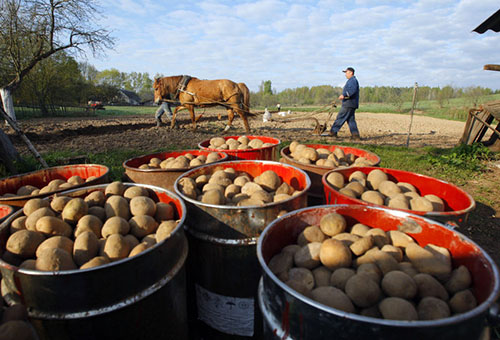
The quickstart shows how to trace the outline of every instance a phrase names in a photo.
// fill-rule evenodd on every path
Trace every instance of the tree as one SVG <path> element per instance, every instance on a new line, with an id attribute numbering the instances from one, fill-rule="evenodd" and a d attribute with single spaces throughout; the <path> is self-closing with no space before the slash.
<path id="1" fill-rule="evenodd" d="M 1 0 L 0 5 L 0 72 L 3 76 L 0 85 L 4 107 L 9 115 L 15 120 L 11 94 L 38 63 L 61 51 L 67 50 L 77 54 L 85 54 L 85 48 L 89 49 L 94 55 L 98 55 L 106 48 L 110 48 L 114 45 L 114 41 L 107 30 L 95 26 L 93 18 L 100 14 L 94 0 Z"/>
<path id="2" fill-rule="evenodd" d="M 89 50 L 93 55 L 97 55 L 114 45 L 114 41 L 107 30 L 97 27 L 93 19 L 100 14 L 94 0 L 0 0 L 0 94 L 2 98 L 3 107 L 8 115 L 15 121 L 15 116 L 12 97 L 12 92 L 18 88 L 24 79 L 38 63 L 63 50 L 77 54 L 85 54 L 85 49 Z M 2 143 L 0 147 L 14 149 L 12 144 Z M 0 134 L 4 134 L 1 129 Z"/>

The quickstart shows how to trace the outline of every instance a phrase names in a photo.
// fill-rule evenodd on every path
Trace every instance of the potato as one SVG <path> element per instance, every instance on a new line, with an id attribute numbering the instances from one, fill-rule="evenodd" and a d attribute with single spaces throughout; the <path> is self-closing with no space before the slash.
<path id="1" fill-rule="evenodd" d="M 275 195 L 284 194 L 291 195 L 295 191 L 294 188 L 287 183 L 285 182 L 283 182 L 276 190 Z"/>
<path id="2" fill-rule="evenodd" d="M 357 170 L 352 173 L 351 174 L 349 177 L 349 182 L 353 182 L 356 181 L 362 184 L 365 186 L 367 175 L 361 171 Z"/>
<path id="3" fill-rule="evenodd" d="M 173 220 L 169 220 L 167 221 L 162 221 L 157 228 L 155 238 L 156 236 L 156 242 L 158 243 L 167 238 L 171 235 L 172 231 L 177 227 L 177 223 Z"/>
<path id="4" fill-rule="evenodd" d="M 433 211 L 433 205 L 427 198 L 421 197 L 417 197 L 410 200 L 410 204 L 411 210 L 418 211 L 425 211 L 429 212 Z"/>
<path id="5" fill-rule="evenodd" d="M 101 236 L 101 231 L 103 224 L 101 220 L 96 216 L 95 215 L 87 214 L 89 215 L 82 216 L 79 220 L 76 227 L 75 232 L 75 237 L 77 237 L 83 232 L 89 231 L 93 232 L 99 239 Z"/>
<path id="6" fill-rule="evenodd" d="M 382 247 L 381 251 L 383 251 L 389 254 L 395 258 L 397 260 L 395 261 L 401 262 L 403 259 L 403 252 L 400 247 L 396 247 L 390 244 L 387 244 Z"/>
<path id="7" fill-rule="evenodd" d="M 341 233 L 334 236 L 332 238 L 340 241 L 343 243 L 348 247 L 350 247 L 352 244 L 360 239 L 360 237 L 356 235 L 343 232 L 345 233 Z"/>
<path id="8" fill-rule="evenodd" d="M 46 216 L 50 216 L 54 217 L 56 215 L 55 214 L 50 208 L 46 207 L 41 207 L 43 208 L 38 209 L 30 214 L 27 218 L 25 222 L 26 229 L 33 231 L 36 231 L 36 223 L 41 217 Z"/>
<path id="9" fill-rule="evenodd" d="M 60 248 L 66 251 L 70 254 L 74 253 L 73 252 L 73 249 L 74 243 L 71 239 L 65 236 L 53 236 L 43 241 L 38 247 L 36 251 L 36 257 L 39 257 L 41 252 L 45 249 L 52 248 Z"/>
<path id="10" fill-rule="evenodd" d="M 279 176 L 273 171 L 272 170 L 268 170 L 266 171 L 265 171 L 254 179 L 255 183 L 259 184 L 262 188 L 268 191 L 275 191 L 281 184 L 281 180 Z"/>
<path id="11" fill-rule="evenodd" d="M 453 294 L 459 291 L 464 290 L 470 287 L 472 281 L 470 271 L 464 266 L 462 265 L 452 271 L 450 279 L 446 282 L 445 287 L 447 291 Z"/>
<path id="12" fill-rule="evenodd" d="M 428 245 L 424 248 L 415 243 L 409 243 L 405 250 L 406 255 L 413 265 L 419 272 L 426 273 L 436 276 L 437 278 L 444 279 L 449 277 L 451 273 L 451 257 L 444 255 L 437 250 L 440 248 L 434 248 Z M 445 248 L 441 248 L 442 251 Z"/>
<path id="13" fill-rule="evenodd" d="M 285 246 L 282 250 L 282 252 L 288 252 L 292 254 L 292 255 L 299 250 L 300 250 L 301 246 L 294 244 L 293 244 Z"/>
<path id="14" fill-rule="evenodd" d="M 364 235 L 367 236 L 372 236 L 374 242 L 377 247 L 381 248 L 385 245 L 390 243 L 390 240 L 385 231 L 379 228 L 372 228 Z"/>
<path id="15" fill-rule="evenodd" d="M 106 200 L 106 197 L 102 191 L 96 190 L 87 195 L 84 199 L 84 200 L 87 204 L 89 208 L 93 206 L 103 206 Z"/>
<path id="16" fill-rule="evenodd" d="M 97 255 L 99 248 L 98 238 L 92 231 L 87 231 L 80 234 L 75 240 L 73 250 L 73 258 L 75 262 L 79 267 L 83 265 L 89 261 Z"/>
<path id="17" fill-rule="evenodd" d="M 207 164 L 215 162 L 219 160 L 220 158 L 217 152 L 211 152 L 206 156 L 206 160 L 205 163 Z"/>
<path id="18" fill-rule="evenodd" d="M 381 271 L 385 274 L 391 271 L 399 269 L 398 262 L 391 255 L 376 248 L 373 248 L 368 251 L 362 256 L 356 259 L 356 263 L 358 266 L 364 263 L 375 263 L 379 267 Z"/>
<path id="19" fill-rule="evenodd" d="M 249 198 L 259 200 L 265 203 L 271 203 L 273 200 L 273 196 L 267 192 L 263 190 L 259 190 L 261 191 L 255 191 Z"/>
<path id="20" fill-rule="evenodd" d="M 134 216 L 129 220 L 130 228 L 130 233 L 138 238 L 142 238 L 147 235 L 155 232 L 158 228 L 158 224 L 154 218 L 148 215 L 137 215 L 139 216 Z"/>
<path id="21" fill-rule="evenodd" d="M 55 196 L 52 200 L 50 204 L 51 209 L 58 213 L 60 213 L 63 211 L 64 207 L 72 198 L 67 196 Z"/>
<path id="22" fill-rule="evenodd" d="M 430 275 L 425 273 L 419 273 L 415 275 L 414 274 L 413 279 L 417 285 L 418 293 L 419 298 L 431 297 L 435 297 L 445 301 L 449 299 L 448 293 L 441 283 L 437 279 Z"/>
<path id="23" fill-rule="evenodd" d="M 129 201 L 133 198 L 139 196 L 144 196 L 149 198 L 149 194 L 147 189 L 143 187 L 139 186 L 131 186 L 127 188 L 126 189 L 123 194 L 123 197 L 129 200 Z"/>
<path id="24" fill-rule="evenodd" d="M 401 193 L 401 190 L 394 181 L 387 180 L 379 183 L 378 191 L 385 196 L 392 197 L 396 195 Z"/>
<path id="25" fill-rule="evenodd" d="M 124 236 L 125 241 L 130 244 L 130 249 L 132 249 L 137 245 L 140 243 L 138 239 L 134 236 L 130 234 L 128 234 Z"/>
<path id="26" fill-rule="evenodd" d="M 327 268 L 323 266 L 320 266 L 312 270 L 315 282 L 315 287 L 326 286 L 330 285 L 330 278 L 332 274 L 332 272 Z"/>
<path id="27" fill-rule="evenodd" d="M 408 200 L 404 197 L 401 197 L 397 195 L 390 198 L 389 197 L 387 201 L 386 199 L 386 205 L 390 208 L 401 209 L 405 210 L 409 210 L 410 208 Z"/>
<path id="28" fill-rule="evenodd" d="M 380 183 L 381 183 L 388 180 L 388 177 L 386 173 L 379 169 L 373 169 L 367 176 L 367 181 L 373 190 L 377 190 L 379 187 Z"/>
<path id="29" fill-rule="evenodd" d="M 24 230 L 20 230 L 9 236 L 6 244 L 6 248 L 9 252 L 18 256 L 25 259 L 34 257 L 37 247 L 46 239 L 41 233 L 34 231 Z"/>
<path id="30" fill-rule="evenodd" d="M 104 256 L 96 256 L 81 266 L 80 269 L 87 269 L 97 267 L 102 265 L 107 264 L 110 262 L 108 258 Z"/>
<path id="31" fill-rule="evenodd" d="M 117 216 L 121 217 L 127 220 L 130 218 L 130 211 L 128 202 L 123 196 L 114 195 L 109 197 L 106 201 L 104 206 L 107 218 L 109 219 L 110 217 Z"/>
<path id="32" fill-rule="evenodd" d="M 264 205 L 264 203 L 263 201 L 256 198 L 250 198 L 252 197 L 244 199 L 238 201 L 237 206 L 260 206 Z"/>
<path id="33" fill-rule="evenodd" d="M 128 221 L 121 217 L 117 216 L 113 216 L 106 220 L 106 221 L 102 227 L 101 231 L 102 237 L 107 238 L 111 235 L 114 234 L 119 234 L 124 235 L 128 234 L 131 228 L 130 224 Z"/>
<path id="34" fill-rule="evenodd" d="M 241 193 L 251 196 L 254 192 L 264 190 L 260 185 L 254 182 L 248 182 L 244 184 L 241 189 Z"/>
<path id="35" fill-rule="evenodd" d="M 368 190 L 368 191 L 363 192 L 360 199 L 366 202 L 379 205 L 383 205 L 384 203 L 384 196 L 377 191 L 372 190 Z"/>
<path id="36" fill-rule="evenodd" d="M 209 176 L 205 175 L 199 175 L 194 179 L 195 185 L 195 187 L 193 187 L 193 190 L 197 188 L 201 188 L 200 189 L 206 184 L 207 184 L 210 178 Z M 184 178 L 183 178 L 179 181 L 182 182 Z M 190 183 L 192 183 L 191 180 Z"/>
<path id="37" fill-rule="evenodd" d="M 357 198 L 358 196 L 356 192 L 348 188 L 345 188 L 345 187 L 341 189 L 340 188 L 339 193 L 340 193 L 346 196 L 353 198 Z"/>
<path id="38" fill-rule="evenodd" d="M 397 247 L 406 248 L 409 243 L 413 243 L 415 242 L 412 237 L 405 233 L 398 230 L 391 230 L 386 233 L 388 236 L 393 246 Z"/>
<path id="39" fill-rule="evenodd" d="M 417 189 L 411 184 L 406 182 L 399 182 L 398 181 L 397 186 L 401 188 L 400 189 L 402 193 L 412 192 L 417 193 Z"/>
<path id="40" fill-rule="evenodd" d="M 213 176 L 209 179 L 208 183 L 211 184 L 217 184 L 225 188 L 231 184 L 232 184 L 232 182 L 229 178 L 223 177 L 217 177 Z"/>
<path id="41" fill-rule="evenodd" d="M 30 185 L 23 185 L 17 190 L 16 195 L 19 196 L 27 196 L 32 194 L 32 192 L 38 189 L 37 187 Z"/>
<path id="42" fill-rule="evenodd" d="M 435 195 L 431 194 L 428 194 L 423 197 L 432 203 L 433 209 L 432 211 L 444 212 L 444 207 L 445 205 L 443 200 L 439 197 Z"/>
<path id="43" fill-rule="evenodd" d="M 320 221 L 320 228 L 322 232 L 326 235 L 330 236 L 334 236 L 345 231 L 347 224 L 343 216 L 337 213 L 330 213 L 323 216 Z"/>
<path id="44" fill-rule="evenodd" d="M 353 302 L 357 306 L 363 308 L 369 307 L 373 305 L 379 301 L 381 297 L 381 291 L 379 285 L 374 281 L 370 279 L 363 274 L 355 274 L 348 279 L 345 285 L 345 291 L 347 295 Z"/>
<path id="45" fill-rule="evenodd" d="M 130 210 L 131 214 L 135 216 L 140 215 L 145 215 L 154 216 L 156 212 L 156 205 L 154 201 L 150 198 L 145 196 L 134 196 L 130 201 Z"/>
<path id="46" fill-rule="evenodd" d="M 473 309 L 477 306 L 477 302 L 475 297 L 469 289 L 461 291 L 454 294 L 449 301 L 449 305 L 453 313 L 464 313 Z"/>
<path id="47" fill-rule="evenodd" d="M 418 272 L 410 262 L 400 262 L 398 265 L 399 269 L 398 270 L 402 271 L 409 275 L 409 276 L 413 277 L 418 274 Z"/>
<path id="48" fill-rule="evenodd" d="M 223 192 L 219 190 L 215 189 L 212 189 L 207 191 L 202 195 L 201 202 L 203 203 L 215 205 L 221 205 L 225 204 L 225 200 Z"/>
<path id="49" fill-rule="evenodd" d="M 361 309 L 359 313 L 361 315 L 367 317 L 378 318 L 382 318 L 382 316 L 379 310 L 377 305 L 375 305 L 370 307 Z"/>
<path id="50" fill-rule="evenodd" d="M 283 251 L 273 256 L 269 262 L 268 266 L 272 273 L 276 275 L 280 280 L 285 282 L 289 279 L 288 272 L 292 268 L 294 259 L 294 253 L 290 252 Z"/>
<path id="51" fill-rule="evenodd" d="M 251 197 L 247 195 L 242 193 L 240 193 L 235 195 L 234 195 L 232 199 L 231 198 L 231 203 L 234 204 L 238 205 L 240 201 L 246 200 L 250 198 Z"/>
<path id="52" fill-rule="evenodd" d="M 323 265 L 329 269 L 332 270 L 342 267 L 350 267 L 352 260 L 352 256 L 351 252 L 347 246 L 346 246 L 340 241 L 333 239 L 327 239 L 321 244 L 320 253 L 320 260 Z"/>
<path id="53" fill-rule="evenodd" d="M 38 338 L 32 327 L 29 322 L 22 320 L 12 320 L 1 324 L 0 329 L 0 339 L 5 340 L 37 340 Z"/>
<path id="54" fill-rule="evenodd" d="M 314 162 L 318 160 L 319 158 L 319 156 L 317 152 L 314 148 L 306 147 L 299 151 L 300 158 L 304 158 L 310 160 L 308 161 Z"/>
<path id="55" fill-rule="evenodd" d="M 125 187 L 123 183 L 119 181 L 115 181 L 107 185 L 105 189 L 105 196 L 108 197 L 115 195 L 122 196 L 126 188 Z"/>
<path id="56" fill-rule="evenodd" d="M 412 277 L 401 271 L 395 270 L 385 274 L 381 282 L 381 287 L 384 293 L 388 296 L 395 297 L 399 297 L 405 299 L 412 299 L 417 293 L 417 286 L 416 282 L 412 278 Z"/>
<path id="57" fill-rule="evenodd" d="M 57 217 L 51 216 L 43 216 L 37 220 L 35 230 L 49 237 L 58 235 L 61 236 L 71 237 L 73 230 L 69 224 Z"/>
<path id="58" fill-rule="evenodd" d="M 371 279 L 378 284 L 379 284 L 382 278 L 382 273 L 378 266 L 376 264 L 372 263 L 364 263 L 359 266 L 356 271 L 356 274 L 362 274 Z"/>
<path id="59" fill-rule="evenodd" d="M 340 173 L 333 171 L 326 177 L 327 182 L 336 190 L 339 190 L 344 187 L 345 179 L 344 181 L 344 176 Z"/>
<path id="60" fill-rule="evenodd" d="M 73 261 L 71 254 L 64 250 L 60 248 L 47 248 L 40 252 L 40 253 L 36 260 L 36 270 L 45 271 L 60 271 L 78 269 Z"/>
<path id="61" fill-rule="evenodd" d="M 216 148 L 225 143 L 225 139 L 221 137 L 214 137 L 210 139 L 210 144 L 212 144 Z"/>
<path id="62" fill-rule="evenodd" d="M 229 201 L 237 194 L 241 192 L 241 187 L 237 185 L 233 184 L 229 184 L 225 189 L 224 194 L 224 196 L 228 202 Z"/>
<path id="63" fill-rule="evenodd" d="M 321 303 L 330 307 L 344 311 L 350 313 L 354 313 L 355 309 L 351 301 L 347 295 L 341 290 L 337 288 L 328 286 L 323 286 L 312 290 L 311 294 L 313 299 Z"/>
<path id="64" fill-rule="evenodd" d="M 103 251 L 106 256 L 113 262 L 127 257 L 130 252 L 130 247 L 129 243 L 125 240 L 123 235 L 119 234 L 112 234 L 106 239 Z"/>
<path id="65" fill-rule="evenodd" d="M 366 189 L 362 184 L 356 181 L 355 181 L 347 184 L 341 191 L 347 189 L 351 190 L 355 193 L 356 197 L 360 197 Z"/>
<path id="66" fill-rule="evenodd" d="M 207 184 L 203 186 L 202 191 L 204 193 L 210 190 L 217 190 L 221 192 L 223 194 L 225 191 L 225 187 L 219 184 L 215 183 L 211 182 L 213 183 L 207 183 Z"/>
<path id="67" fill-rule="evenodd" d="M 319 255 L 322 244 L 321 242 L 312 242 L 304 246 L 298 251 L 294 255 L 294 262 L 297 267 L 301 267 L 309 269 L 313 269 L 317 267 L 320 263 L 320 259 Z"/>
<path id="68" fill-rule="evenodd" d="M 256 138 L 254 139 L 253 139 L 248 142 L 248 146 L 252 148 L 253 149 L 261 148 L 263 145 L 264 144 L 262 140 Z"/>
<path id="69" fill-rule="evenodd" d="M 273 197 L 273 202 L 278 202 L 286 200 L 291 198 L 293 196 L 291 196 L 287 194 L 278 194 Z"/>
<path id="70" fill-rule="evenodd" d="M 318 226 L 307 226 L 301 233 L 301 234 L 306 241 L 307 242 L 322 242 L 326 237 L 326 236 L 321 230 Z"/>
<path id="71" fill-rule="evenodd" d="M 25 224 L 27 217 L 28 216 L 21 216 L 12 221 L 12 222 L 10 226 L 10 234 L 12 234 L 16 232 L 17 231 L 26 229 L 26 225 Z"/>
<path id="72" fill-rule="evenodd" d="M 417 312 L 415 308 L 411 303 L 404 299 L 396 297 L 389 297 L 382 300 L 379 304 L 379 309 L 384 319 L 395 320 L 407 320 L 409 321 L 418 320 L 418 316 Z"/>
<path id="73" fill-rule="evenodd" d="M 23 208 L 23 213 L 27 216 L 28 216 L 35 211 L 41 208 L 46 208 L 50 207 L 50 204 L 48 200 L 46 200 L 39 198 L 33 198 L 35 199 L 31 199 L 26 202 Z"/>
<path id="74" fill-rule="evenodd" d="M 288 273 L 289 278 L 286 282 L 292 281 L 296 281 L 300 283 L 309 290 L 312 290 L 315 285 L 313 273 L 308 269 L 304 268 L 291 268 Z"/>
<path id="75" fill-rule="evenodd" d="M 363 254 L 367 251 L 372 248 L 374 244 L 373 237 L 370 235 L 361 238 L 350 245 L 350 249 L 353 253 L 354 255 L 359 256 Z"/>
<path id="76" fill-rule="evenodd" d="M 64 207 L 62 214 L 62 218 L 66 223 L 76 224 L 80 218 L 88 213 L 88 205 L 83 199 L 79 198 L 74 198 L 68 202 Z"/>
<path id="77" fill-rule="evenodd" d="M 330 285 L 342 290 L 345 290 L 345 285 L 348 280 L 357 273 L 353 269 L 349 268 L 339 268 L 335 270 L 334 270 L 329 279 L 329 283 Z M 326 267 L 322 267 L 320 268 L 324 268 Z"/>
<path id="78" fill-rule="evenodd" d="M 129 254 L 128 257 L 131 257 L 135 256 L 151 247 L 152 246 L 145 242 L 141 242 L 132 249 Z"/>
<path id="79" fill-rule="evenodd" d="M 34 259 L 28 259 L 24 261 L 19 265 L 20 270 L 21 269 L 34 270 L 36 270 L 36 260 Z"/>
<path id="80" fill-rule="evenodd" d="M 101 221 L 102 222 L 106 220 L 106 212 L 104 208 L 99 206 L 91 206 L 93 207 L 89 207 L 88 212 L 89 215 L 92 215 L 100 219 Z"/>
<path id="81" fill-rule="evenodd" d="M 293 153 L 298 145 L 300 145 L 300 143 L 296 141 L 292 141 L 289 146 L 289 149 L 291 153 Z"/>
<path id="82" fill-rule="evenodd" d="M 440 299 L 433 297 L 425 297 L 418 303 L 417 310 L 419 320 L 435 320 L 449 317 L 451 314 L 450 309 L 446 302 Z"/>
<path id="83" fill-rule="evenodd" d="M 240 175 L 235 178 L 233 182 L 234 184 L 239 186 L 242 187 L 248 182 L 251 182 L 251 179 L 246 175 Z"/>

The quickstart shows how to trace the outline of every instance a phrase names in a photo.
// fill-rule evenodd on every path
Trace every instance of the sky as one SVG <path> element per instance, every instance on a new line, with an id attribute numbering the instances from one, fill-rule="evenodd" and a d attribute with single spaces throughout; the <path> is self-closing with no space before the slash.
<path id="1" fill-rule="evenodd" d="M 257 91 L 262 81 L 271 80 L 273 89 L 279 92 L 287 88 L 323 85 L 342 86 L 346 80 L 342 70 L 349 66 L 354 68 L 360 86 L 387 86 L 412 87 L 416 81 L 421 86 L 447 86 L 460 87 L 477 86 L 500 89 L 500 72 L 482 70 L 484 64 L 500 64 L 500 34 L 489 30 L 482 35 L 471 31 L 500 8 L 499 0 L 356 0 L 350 1 L 328 0 L 313 1 L 261 0 L 255 1 L 233 0 L 224 1 L 107 0 L 100 4 L 104 16 L 96 18 L 97 24 L 111 31 L 116 40 L 115 49 L 106 51 L 106 55 L 96 58 L 89 54 L 87 61 L 99 70 L 115 68 L 122 72 L 148 72 L 151 78 L 157 75 L 169 76 L 185 74 L 202 79 L 230 79 L 236 82 L 245 82 L 251 91 Z"/>

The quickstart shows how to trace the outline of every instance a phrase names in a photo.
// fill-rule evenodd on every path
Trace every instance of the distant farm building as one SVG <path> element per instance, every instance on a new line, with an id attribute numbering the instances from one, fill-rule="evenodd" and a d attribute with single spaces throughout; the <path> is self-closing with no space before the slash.
<path id="1" fill-rule="evenodd" d="M 141 99 L 138 94 L 132 91 L 121 89 L 120 88 L 118 97 L 114 101 L 115 105 L 116 104 L 137 105 L 142 105 Z"/>

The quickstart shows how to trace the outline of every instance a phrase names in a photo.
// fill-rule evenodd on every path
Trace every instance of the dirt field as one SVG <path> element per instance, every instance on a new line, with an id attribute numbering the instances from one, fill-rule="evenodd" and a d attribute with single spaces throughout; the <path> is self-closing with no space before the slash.
<path id="1" fill-rule="evenodd" d="M 196 132 L 191 132 L 187 113 L 181 113 L 179 117 L 180 129 L 171 130 L 166 127 L 156 128 L 153 113 L 149 116 L 127 116 L 99 118 L 91 117 L 67 119 L 56 118 L 21 121 L 21 126 L 37 150 L 41 153 L 58 150 L 68 150 L 76 152 L 104 152 L 119 149 L 134 149 L 146 151 L 161 147 L 174 146 L 181 148 L 197 148 L 197 143 L 221 133 L 225 125 L 225 113 L 222 121 L 218 121 L 216 112 L 209 112 L 203 117 Z M 500 265 L 500 247 L 498 243 L 500 236 L 500 164 L 491 164 L 489 172 L 483 176 L 471 179 L 463 188 L 475 197 L 481 197 L 481 201 L 487 204 L 477 202 L 477 208 L 470 214 L 468 226 L 459 230 L 479 243 Z M 410 121 L 409 115 L 357 113 L 357 121 L 363 140 L 359 143 L 400 146 L 405 145 Z M 415 115 L 411 130 L 410 147 L 433 146 L 447 148 L 456 145 L 463 132 L 464 123 Z M 274 115 L 275 121 L 263 124 L 260 117 L 251 119 L 250 124 L 254 134 L 276 137 L 283 141 L 317 139 L 322 139 L 311 134 L 314 124 L 312 120 L 299 120 L 309 114 L 295 113 L 285 118 Z M 237 117 L 229 134 L 244 134 L 243 124 Z M 20 138 L 13 137 L 16 146 L 23 154 L 28 152 Z M 346 125 L 340 132 L 340 141 L 349 141 L 350 135 Z M 315 115 L 321 124 L 325 122 L 327 115 Z M 322 138 L 325 143 L 336 143 L 331 138 Z"/>

